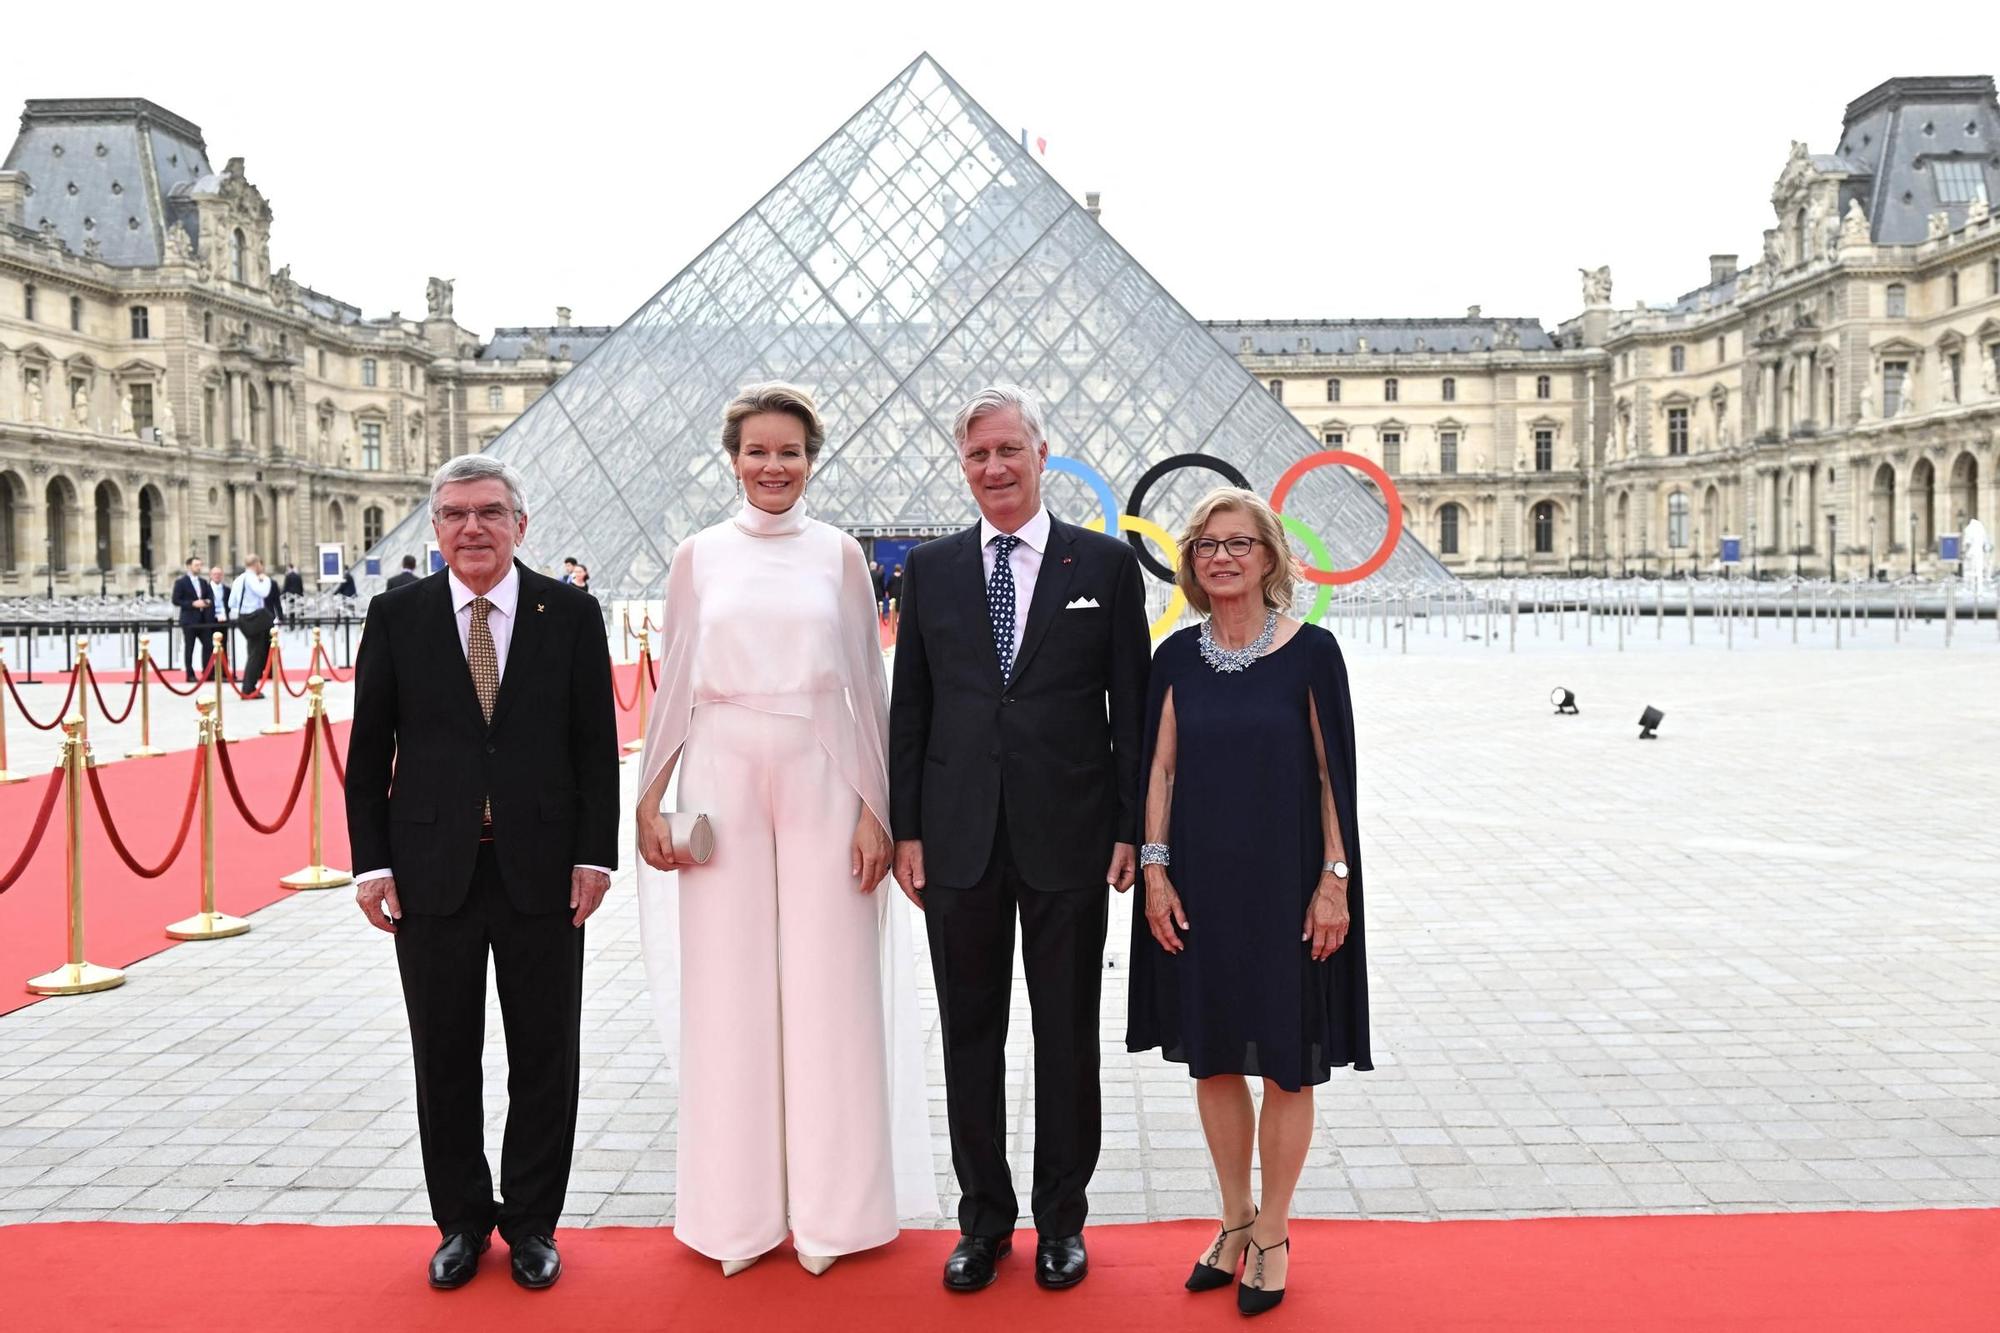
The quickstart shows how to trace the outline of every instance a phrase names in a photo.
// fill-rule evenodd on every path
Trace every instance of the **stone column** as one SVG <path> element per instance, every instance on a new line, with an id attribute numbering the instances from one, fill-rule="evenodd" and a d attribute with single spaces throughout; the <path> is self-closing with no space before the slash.
<path id="1" fill-rule="evenodd" d="M 231 482 L 229 486 L 230 521 L 230 536 L 228 560 L 232 573 L 241 563 L 243 556 L 249 553 L 246 545 L 252 538 L 248 513 L 249 486 Z"/>

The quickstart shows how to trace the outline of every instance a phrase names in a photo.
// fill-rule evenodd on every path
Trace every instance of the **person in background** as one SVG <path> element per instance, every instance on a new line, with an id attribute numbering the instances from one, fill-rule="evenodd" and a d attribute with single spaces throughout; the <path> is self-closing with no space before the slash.
<path id="1" fill-rule="evenodd" d="M 178 623 L 184 633 L 186 679 L 191 682 L 199 678 L 196 663 L 198 655 L 201 671 L 205 672 L 212 652 L 211 635 L 216 615 L 208 581 L 204 576 L 204 562 L 198 557 L 189 557 L 183 574 L 176 578 L 171 594 L 173 603 L 178 609 Z"/>
<path id="2" fill-rule="evenodd" d="M 245 639 L 243 666 L 239 687 L 244 699 L 261 699 L 261 684 L 269 653 L 269 637 L 273 622 L 274 583 L 264 572 L 264 566 L 260 556 L 253 554 L 246 557 L 244 568 L 233 585 L 231 599 L 237 625 Z"/>
<path id="3" fill-rule="evenodd" d="M 886 617 L 887 611 L 885 590 L 886 582 L 886 575 L 881 563 L 871 560 L 869 567 L 871 584 L 879 615 Z"/>
<path id="4" fill-rule="evenodd" d="M 564 557 L 563 564 L 563 571 L 560 577 L 561 582 L 575 586 L 577 582 L 577 573 L 582 567 L 575 556 Z"/>
<path id="5" fill-rule="evenodd" d="M 339 596 L 352 599 L 358 595 L 353 565 L 348 565 L 344 572 L 342 580 L 336 591 Z"/>
<path id="6" fill-rule="evenodd" d="M 279 619 L 283 618 L 286 610 L 296 615 L 299 603 L 288 599 L 303 599 L 305 590 L 303 578 L 295 564 L 287 563 L 281 585 L 281 594 L 278 600 Z"/>
<path id="7" fill-rule="evenodd" d="M 417 560 L 414 555 L 405 555 L 402 559 L 400 570 L 386 581 L 386 588 L 392 590 L 417 581 L 418 577 L 416 572 Z"/>
<path id="8" fill-rule="evenodd" d="M 571 580 L 572 585 L 584 591 L 589 593 L 589 571 L 587 566 L 579 563 Z"/>
<path id="9" fill-rule="evenodd" d="M 204 641 L 212 645 L 214 632 L 221 631 L 224 635 L 223 643 L 226 653 L 228 645 L 227 633 L 232 622 L 231 610 L 232 606 L 231 589 L 220 562 L 209 567 L 208 599 L 210 603 L 209 612 L 210 619 L 202 625 Z"/>

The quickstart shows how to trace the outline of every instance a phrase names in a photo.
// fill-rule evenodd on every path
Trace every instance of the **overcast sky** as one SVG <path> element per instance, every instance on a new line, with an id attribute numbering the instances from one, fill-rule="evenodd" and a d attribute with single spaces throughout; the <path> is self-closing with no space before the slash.
<path id="1" fill-rule="evenodd" d="M 275 210 L 273 264 L 372 313 L 422 314 L 427 276 L 455 279 L 459 322 L 483 334 L 500 324 L 547 323 L 560 303 L 581 323 L 619 323 L 919 52 L 927 49 L 1004 125 L 1048 140 L 1047 167 L 1075 193 L 1102 191 L 1105 226 L 1199 318 L 1450 316 L 1477 302 L 1489 313 L 1560 322 L 1579 307 L 1578 266 L 1612 265 L 1617 304 L 1664 300 L 1705 282 L 1710 252 L 1758 256 L 1772 187 L 1794 138 L 1831 152 L 1846 103 L 1891 75 L 1996 73 L 2000 17 L 1978 5 L 1886 30 L 1880 5 L 1650 7 L 1603 6 L 1106 5 L 1026 2 L 1002 6 L 733 4 L 647 11 L 590 0 L 439 6 L 358 2 L 312 9 L 220 4 L 165 11 L 158 4 L 10 5 L 0 108 L 34 97 L 144 95 L 201 125 L 215 161 L 239 155 Z"/>

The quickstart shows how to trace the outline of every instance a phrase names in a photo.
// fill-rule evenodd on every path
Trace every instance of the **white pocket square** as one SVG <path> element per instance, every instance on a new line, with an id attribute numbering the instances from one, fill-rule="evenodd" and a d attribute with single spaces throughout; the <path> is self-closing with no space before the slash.
<path id="1" fill-rule="evenodd" d="M 1096 599 L 1089 597 L 1081 597 L 1067 603 L 1065 609 L 1069 610 L 1080 609 L 1099 609 L 1099 604 Z"/>

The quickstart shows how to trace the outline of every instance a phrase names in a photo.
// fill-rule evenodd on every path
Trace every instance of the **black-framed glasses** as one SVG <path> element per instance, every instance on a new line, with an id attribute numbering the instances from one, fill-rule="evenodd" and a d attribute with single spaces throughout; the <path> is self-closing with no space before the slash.
<path id="1" fill-rule="evenodd" d="M 1262 544 L 1259 538 L 1239 535 L 1223 539 L 1202 537 L 1195 540 L 1191 548 L 1196 559 L 1213 559 L 1219 550 L 1226 551 L 1231 557 L 1239 559 L 1247 557 L 1255 546 Z"/>

